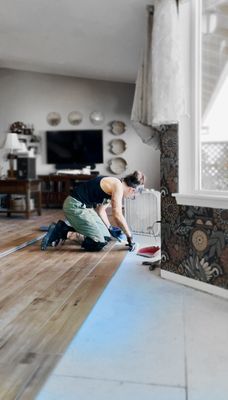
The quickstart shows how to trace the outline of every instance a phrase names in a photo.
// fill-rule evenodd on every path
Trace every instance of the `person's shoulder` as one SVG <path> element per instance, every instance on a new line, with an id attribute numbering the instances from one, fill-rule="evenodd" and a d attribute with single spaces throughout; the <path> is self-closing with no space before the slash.
<path id="1" fill-rule="evenodd" d="M 112 192 L 115 190 L 122 190 L 122 183 L 120 179 L 116 177 L 108 176 L 107 176 L 102 179 L 103 184 L 107 185 Z"/>
<path id="2" fill-rule="evenodd" d="M 122 187 L 121 180 L 119 178 L 110 176 L 105 176 L 104 179 L 109 182 L 119 186 L 120 184 Z"/>

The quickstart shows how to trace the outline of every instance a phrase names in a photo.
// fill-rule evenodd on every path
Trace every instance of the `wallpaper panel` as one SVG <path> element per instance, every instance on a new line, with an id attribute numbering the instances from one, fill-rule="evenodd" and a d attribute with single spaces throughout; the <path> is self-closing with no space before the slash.
<path id="1" fill-rule="evenodd" d="M 171 194 L 178 191 L 178 125 L 165 125 L 162 127 L 163 133 L 161 136 L 161 222 L 162 220 L 161 235 L 162 260 L 161 267 L 162 269 L 182 275 L 191 278 L 228 289 L 228 209 L 219 209 L 177 205 L 176 200 Z"/>

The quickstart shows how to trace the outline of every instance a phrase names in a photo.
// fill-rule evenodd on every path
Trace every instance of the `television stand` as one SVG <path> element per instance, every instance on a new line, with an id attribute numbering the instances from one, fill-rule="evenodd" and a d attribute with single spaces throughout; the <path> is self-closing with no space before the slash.
<path id="1" fill-rule="evenodd" d="M 63 172 L 59 173 L 59 170 L 57 174 L 43 175 L 39 175 L 39 179 L 41 180 L 41 195 L 42 207 L 47 208 L 62 208 L 63 203 L 65 199 L 71 192 L 74 186 L 83 181 L 87 181 L 96 177 L 100 173 L 97 171 L 92 171 L 91 175 L 83 174 L 71 174 Z"/>

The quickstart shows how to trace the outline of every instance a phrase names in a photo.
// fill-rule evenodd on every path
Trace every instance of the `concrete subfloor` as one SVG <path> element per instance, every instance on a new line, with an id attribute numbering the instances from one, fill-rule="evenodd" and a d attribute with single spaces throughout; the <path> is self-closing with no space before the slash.
<path id="1" fill-rule="evenodd" d="M 141 263 L 148 260 L 129 252 L 124 261 L 96 304 L 36 399 L 41 400 L 116 400 L 227 400 L 228 386 L 227 374 L 228 366 L 228 348 L 226 344 L 228 335 L 228 301 L 160 278 L 159 270 L 151 271 Z M 150 239 L 137 237 L 143 248 L 144 245 L 159 244 Z"/>

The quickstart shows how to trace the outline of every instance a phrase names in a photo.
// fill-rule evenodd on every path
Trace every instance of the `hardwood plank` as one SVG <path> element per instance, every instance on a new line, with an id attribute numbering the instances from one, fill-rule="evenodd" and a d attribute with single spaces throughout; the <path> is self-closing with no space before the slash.
<path id="1" fill-rule="evenodd" d="M 15 345 L 23 349 L 26 344 L 26 347 L 33 338 L 34 334 L 43 326 L 61 306 L 69 295 L 67 290 L 67 295 L 63 298 L 59 298 L 57 295 L 53 297 L 53 285 L 51 287 L 44 291 L 40 297 L 35 297 L 33 301 L 8 324 L 0 330 L 0 356 L 1 362 L 13 359 L 15 352 Z M 112 245 L 110 244 L 109 248 L 103 252 L 103 256 L 99 253 L 84 253 L 89 260 L 88 269 L 92 270 L 100 260 L 100 259 L 105 257 Z M 53 270 L 48 271 L 49 279 L 52 279 L 49 283 L 53 283 Z M 39 278 L 37 284 L 39 288 L 42 288 L 42 280 L 40 284 Z M 82 256 L 82 266 L 86 265 Z M 86 278 L 86 274 L 84 273 L 80 279 Z M 33 283 L 32 287 L 36 290 L 37 286 Z M 52 296 L 49 297 L 49 293 L 52 293 Z M 55 265 L 51 267 L 55 270 Z M 64 268 L 65 264 L 61 267 Z M 70 293 L 74 290 L 73 288 Z"/>
<path id="2" fill-rule="evenodd" d="M 42 355 L 34 353 L 26 354 L 21 353 L 14 365 L 8 363 L 6 364 L 0 364 L 0 400 L 15 400 L 24 399 L 31 400 L 35 398 L 31 391 L 36 392 L 40 389 L 42 384 L 46 380 L 48 375 L 55 366 L 60 358 L 58 355 Z"/>
<path id="3" fill-rule="evenodd" d="M 14 274 L 13 280 L 10 281 L 11 285 L 7 285 L 2 289 L 0 304 L 0 335 L 2 330 L 2 329 L 31 303 L 36 299 L 44 297 L 43 293 L 45 289 L 52 288 L 56 290 L 60 295 L 60 286 L 69 285 L 73 280 L 73 275 L 78 275 L 78 279 L 81 279 L 80 275 L 81 270 L 77 264 L 81 258 L 85 257 L 85 254 L 80 253 L 74 262 L 76 266 L 72 268 L 72 263 L 68 259 L 66 263 L 64 254 L 54 263 L 49 259 L 44 266 L 43 263 L 32 266 L 34 267 L 28 271 L 27 266 L 22 268 L 24 274 L 22 274 L 20 270 L 20 277 L 18 274 Z M 84 272 L 81 275 L 83 276 Z"/>
<path id="4" fill-rule="evenodd" d="M 24 309 L 37 298 L 54 299 L 63 297 L 64 298 L 70 293 L 86 274 L 86 273 L 91 271 L 93 264 L 100 260 L 100 254 L 98 253 L 93 254 L 80 251 L 74 256 L 73 265 L 72 264 L 72 258 L 68 259 L 67 251 L 63 252 L 56 263 L 53 259 L 53 257 L 41 265 L 34 265 L 32 270 L 28 270 L 27 265 L 23 266 L 19 272 L 21 274 L 13 272 L 12 277 L 7 279 L 11 285 L 5 284 L 0 297 L 0 307 L 1 315 L 0 331 Z M 18 298 L 20 298 L 20 302 L 18 302 Z M 51 256 L 54 256 L 53 251 Z"/>
<path id="5" fill-rule="evenodd" d="M 111 272 L 107 274 L 107 270 L 103 275 L 100 273 L 95 274 L 97 270 L 99 271 L 100 263 L 98 263 L 95 269 L 88 274 L 88 275 L 66 300 L 63 304 L 51 318 L 39 333 L 40 339 L 39 337 L 34 348 L 37 352 L 46 352 L 59 354 L 63 352 L 75 333 L 79 328 L 102 293 L 113 274 L 118 268 L 121 262 L 126 255 L 126 251 L 115 254 L 115 247 L 111 250 L 113 253 L 112 260 L 110 261 L 110 252 L 106 253 L 102 263 L 106 263 L 106 270 L 110 268 Z"/>
<path id="6" fill-rule="evenodd" d="M 0 258 L 4 257 L 21 249 L 35 243 L 37 241 L 41 239 L 44 235 L 44 234 L 36 236 L 38 235 L 36 234 L 29 234 L 31 235 L 21 236 L 20 238 L 9 244 L 8 245 L 8 249 L 6 244 L 4 247 L 4 251 L 3 249 L 0 253 Z"/>
<path id="7" fill-rule="evenodd" d="M 44 210 L 43 215 L 41 216 L 32 216 L 29 220 L 22 217 L 15 216 L 10 218 L 5 216 L 5 217 L 0 215 L 0 231 L 1 235 L 0 246 L 0 258 L 6 256 L 12 252 L 17 250 L 26 242 L 34 241 L 38 237 L 43 233 L 38 229 L 42 225 L 49 225 L 52 221 L 56 221 L 59 219 L 64 219 L 63 212 L 60 210 Z"/>
<path id="8" fill-rule="evenodd" d="M 17 400 L 32 400 L 36 397 L 35 396 L 39 391 L 42 387 L 45 382 L 48 378 L 49 375 L 56 365 L 60 359 L 60 355 L 53 355 L 45 354 L 40 356 L 40 358 L 36 364 L 36 367 L 34 372 L 27 381 L 25 385 L 21 390 L 20 394 L 17 393 Z"/>
<path id="9" fill-rule="evenodd" d="M 115 242 L 115 246 L 114 251 L 110 251 L 108 256 L 108 260 L 105 258 L 101 260 L 97 266 L 97 268 L 93 270 L 90 274 L 91 276 L 96 275 L 103 276 L 112 277 L 113 275 L 117 270 L 117 264 L 119 267 L 121 263 L 125 257 L 127 253 L 127 252 L 126 248 L 124 244 L 123 245 L 118 243 L 116 244 Z"/>
<path id="10" fill-rule="evenodd" d="M 21 399 L 25 400 L 33 399 L 56 363 L 89 313 L 126 254 L 125 248 L 112 242 L 101 252 L 89 253 L 82 251 L 77 245 L 70 243 L 56 249 L 49 248 L 46 252 L 40 252 L 40 243 L 36 243 L 2 259 L 0 269 L 0 387 L 0 399 L 9 400 Z M 13 230 L 17 230 L 14 225 Z"/>

